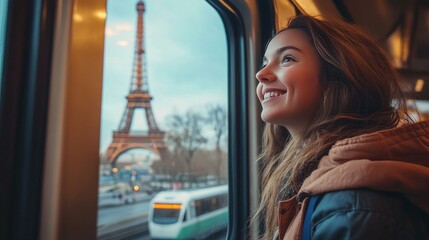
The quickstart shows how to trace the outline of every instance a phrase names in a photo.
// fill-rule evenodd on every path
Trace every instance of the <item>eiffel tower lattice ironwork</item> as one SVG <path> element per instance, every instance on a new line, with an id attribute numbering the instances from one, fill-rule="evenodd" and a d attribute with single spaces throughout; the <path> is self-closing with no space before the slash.
<path id="1" fill-rule="evenodd" d="M 126 108 L 121 120 L 118 130 L 113 132 L 113 139 L 111 144 L 110 144 L 104 157 L 104 161 L 109 162 L 112 166 L 116 165 L 116 161 L 121 154 L 131 149 L 146 149 L 151 151 L 158 155 L 161 160 L 166 150 L 166 146 L 164 140 L 165 133 L 159 129 L 155 120 L 150 101 L 151 103 L 152 98 L 149 93 L 145 64 L 145 50 L 143 42 L 144 36 L 143 14 L 145 10 L 145 6 L 142 0 L 139 0 L 136 8 L 138 13 L 136 45 L 134 63 L 133 75 L 129 94 L 126 98 L 127 102 Z M 136 109 L 144 109 L 148 130 L 147 132 L 132 132 L 131 129 L 134 113 Z"/>

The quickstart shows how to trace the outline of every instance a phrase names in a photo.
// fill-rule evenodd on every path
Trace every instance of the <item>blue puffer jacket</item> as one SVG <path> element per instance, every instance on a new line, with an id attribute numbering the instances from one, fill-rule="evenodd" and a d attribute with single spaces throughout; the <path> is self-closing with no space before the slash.
<path id="1" fill-rule="evenodd" d="M 429 239 L 429 121 L 406 125 L 393 129 L 363 135 L 339 141 L 331 149 L 328 155 L 322 158 L 318 166 L 304 182 L 297 196 L 279 203 L 279 233 L 280 239 L 301 239 L 301 231 L 309 195 L 321 195 L 320 201 L 316 207 L 311 220 L 311 227 L 312 239 L 407 239 Z"/>
<path id="2" fill-rule="evenodd" d="M 322 195 L 318 204 L 311 218 L 311 233 L 312 239 L 326 239 L 373 240 L 387 239 L 392 240 L 422 240 L 429 236 L 429 220 L 428 216 L 401 195 L 397 193 L 377 191 L 366 189 L 357 189 L 332 192 Z"/>

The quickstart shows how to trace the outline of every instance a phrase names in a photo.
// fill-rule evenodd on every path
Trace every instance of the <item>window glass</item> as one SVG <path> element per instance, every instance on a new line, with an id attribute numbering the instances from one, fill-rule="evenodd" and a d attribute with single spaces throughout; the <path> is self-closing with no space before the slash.
<path id="1" fill-rule="evenodd" d="M 8 0 L 5 0 L 0 2 L 0 76 L 4 75 L 3 74 L 2 69 L 3 69 L 4 49 L 5 39 L 6 23 L 7 19 L 6 18 L 7 16 Z M 1 85 L 2 77 L 0 80 L 0 91 L 1 93 L 1 89 L 2 83 Z"/>
<path id="2" fill-rule="evenodd" d="M 409 114 L 414 120 L 418 121 L 422 121 L 429 120 L 429 101 L 427 100 L 419 100 L 409 99 L 407 102 L 407 103 Z"/>
<path id="3" fill-rule="evenodd" d="M 189 207 L 191 215 L 179 217 L 179 210 L 165 209 L 154 209 L 150 202 L 159 192 L 175 189 L 204 189 L 215 186 L 227 184 L 228 136 L 227 128 L 228 80 L 226 33 L 220 16 L 206 1 L 198 0 L 179 1 L 175 0 L 108 0 L 106 18 L 101 128 L 99 185 L 98 238 L 102 239 L 116 231 L 116 236 L 126 228 L 142 229 L 141 235 L 156 238 L 197 238 L 216 228 L 216 235 L 225 238 L 227 220 L 220 221 L 214 215 L 210 228 L 191 231 L 192 226 L 188 226 L 187 235 L 168 236 L 163 234 L 181 233 L 178 224 L 185 219 L 191 219 L 202 205 L 185 201 L 186 197 L 174 196 L 184 208 Z M 218 204 L 220 199 L 210 199 L 203 204 L 206 211 L 210 210 L 213 204 Z M 166 229 L 165 219 L 177 229 L 173 231 Z M 221 217 L 227 216 L 227 202 L 223 202 L 224 212 Z M 185 221 L 189 224 L 199 224 L 195 221 Z M 157 223 L 163 223 L 163 227 L 157 228 Z M 130 237 L 122 234 L 120 239 Z M 149 232 L 143 231 L 149 228 Z"/>
<path id="4" fill-rule="evenodd" d="M 176 223 L 178 220 L 180 212 L 180 209 L 154 209 L 153 220 L 154 223 L 165 224 L 169 224 Z"/>

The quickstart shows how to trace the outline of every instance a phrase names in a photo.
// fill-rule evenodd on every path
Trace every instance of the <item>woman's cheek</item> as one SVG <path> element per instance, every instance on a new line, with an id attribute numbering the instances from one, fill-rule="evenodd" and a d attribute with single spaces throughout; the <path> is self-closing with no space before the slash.
<path id="1" fill-rule="evenodd" d="M 256 94 L 259 100 L 262 101 L 262 84 L 260 83 L 258 83 L 256 90 Z"/>

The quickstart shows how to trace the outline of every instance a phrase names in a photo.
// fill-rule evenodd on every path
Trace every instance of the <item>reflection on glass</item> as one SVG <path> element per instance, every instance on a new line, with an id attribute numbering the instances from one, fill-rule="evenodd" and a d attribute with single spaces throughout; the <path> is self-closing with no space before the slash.
<path id="1" fill-rule="evenodd" d="M 4 75 L 3 74 L 2 69 L 3 69 L 4 49 L 5 40 L 6 22 L 8 4 L 8 0 L 4 0 L 0 2 L 0 76 Z M 0 93 L 1 91 L 1 87 L 2 77 L 0 80 Z"/>
<path id="2" fill-rule="evenodd" d="M 427 100 L 420 100 L 408 99 L 407 102 L 408 112 L 411 117 L 416 121 L 422 121 L 429 120 L 429 101 Z"/>
<path id="3" fill-rule="evenodd" d="M 220 239 L 224 238 L 228 220 L 227 167 L 227 55 L 225 32 L 220 18 L 214 9 L 205 1 L 195 0 L 181 1 L 135 0 L 119 1 L 109 0 L 107 7 L 101 133 L 99 186 L 98 239 L 105 239 L 113 237 L 130 239 L 131 235 L 149 238 L 165 232 L 197 237 L 213 235 Z M 164 226 L 157 230 L 157 224 Z M 188 11 L 197 7 L 198 11 Z M 164 230 L 168 226 L 172 231 Z"/>

